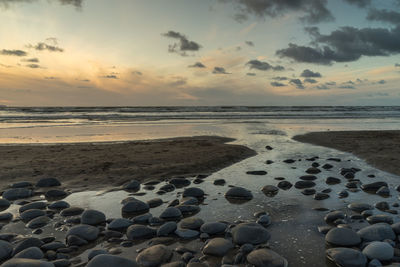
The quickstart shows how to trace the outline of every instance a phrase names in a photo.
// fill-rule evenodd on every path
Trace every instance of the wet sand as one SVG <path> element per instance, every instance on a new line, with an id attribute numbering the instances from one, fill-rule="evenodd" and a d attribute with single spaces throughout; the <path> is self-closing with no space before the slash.
<path id="1" fill-rule="evenodd" d="M 191 176 L 199 174 L 209 174 L 256 154 L 253 150 L 243 146 L 227 144 L 234 139 L 208 136 L 197 137 L 177 138 L 146 141 L 121 142 L 117 143 L 85 143 L 42 145 L 6 145 L 0 146 L 0 188 L 4 189 L 10 184 L 17 181 L 26 181 L 35 182 L 42 178 L 53 177 L 61 181 L 64 186 L 72 191 L 96 190 L 105 189 L 112 186 L 119 186 L 133 179 L 143 182 L 152 179 L 164 180 L 172 177 L 183 176 Z"/>
<path id="2" fill-rule="evenodd" d="M 332 148 L 351 153 L 364 160 L 369 164 L 384 171 L 398 175 L 400 175 L 400 168 L 397 167 L 400 165 L 400 131 L 333 131 L 331 132 L 313 132 L 302 135 L 295 136 L 293 139 L 301 142 Z"/>

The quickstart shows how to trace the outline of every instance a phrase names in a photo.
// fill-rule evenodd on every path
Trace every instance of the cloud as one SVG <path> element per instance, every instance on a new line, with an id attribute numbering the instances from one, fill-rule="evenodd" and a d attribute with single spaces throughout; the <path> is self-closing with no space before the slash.
<path id="1" fill-rule="evenodd" d="M 272 78 L 274 80 L 281 81 L 288 80 L 288 78 L 287 77 L 277 76 Z"/>
<path id="2" fill-rule="evenodd" d="M 345 0 L 346 2 L 350 4 L 357 5 L 359 7 L 365 7 L 371 4 L 371 0 Z"/>
<path id="3" fill-rule="evenodd" d="M 329 90 L 330 89 L 327 85 L 323 84 L 324 85 L 319 85 L 315 87 L 316 89 L 321 90 Z"/>
<path id="4" fill-rule="evenodd" d="M 304 14 L 304 16 L 300 18 L 304 21 L 310 23 L 316 23 L 324 21 L 331 21 L 335 19 L 327 7 L 327 0 L 219 0 L 220 2 L 227 3 L 232 3 L 237 8 L 238 12 L 234 17 L 238 22 L 242 22 L 246 20 L 251 16 L 254 16 L 262 19 L 266 17 L 275 17 L 283 15 L 290 12 L 300 12 Z"/>
<path id="5" fill-rule="evenodd" d="M 101 78 L 110 79 L 118 79 L 118 77 L 116 75 L 112 74 L 109 75 L 101 76 Z"/>
<path id="6" fill-rule="evenodd" d="M 206 68 L 206 67 L 203 63 L 199 62 L 197 62 L 192 65 L 187 66 L 190 68 Z"/>
<path id="7" fill-rule="evenodd" d="M 40 65 L 36 64 L 29 64 L 25 66 L 33 69 L 41 68 L 40 67 Z"/>
<path id="8" fill-rule="evenodd" d="M 183 86 L 187 84 L 187 79 L 183 77 L 175 77 L 175 81 L 173 81 L 167 84 L 174 87 L 178 87 Z"/>
<path id="9" fill-rule="evenodd" d="M 20 61 L 26 62 L 39 63 L 39 59 L 37 58 L 31 58 L 29 59 L 23 59 Z"/>
<path id="10" fill-rule="evenodd" d="M 290 85 L 291 84 L 295 85 L 298 89 L 305 89 L 305 88 L 301 80 L 299 79 L 291 79 L 290 81 Z"/>
<path id="11" fill-rule="evenodd" d="M 371 9 L 368 14 L 367 16 L 367 20 L 374 21 L 378 21 L 391 23 L 397 25 L 399 25 L 400 23 L 400 13 L 395 11 L 389 11 L 385 9 L 381 10 L 375 9 Z"/>
<path id="12" fill-rule="evenodd" d="M 301 74 L 300 76 L 306 78 L 319 78 L 323 76 L 318 72 L 314 72 L 308 69 L 305 69 Z"/>
<path id="13" fill-rule="evenodd" d="M 313 84 L 318 83 L 318 81 L 314 79 L 310 78 L 306 78 L 305 80 L 304 78 L 304 83 L 308 83 Z"/>
<path id="14" fill-rule="evenodd" d="M 355 86 L 351 85 L 342 85 L 340 86 L 339 87 L 339 88 L 344 89 L 356 89 Z"/>
<path id="15" fill-rule="evenodd" d="M 52 52 L 64 52 L 64 49 L 61 48 L 55 45 L 50 45 L 43 42 L 40 42 L 35 45 L 32 45 L 30 44 L 26 47 L 30 48 L 34 48 L 35 50 L 42 51 L 46 50 Z"/>
<path id="16" fill-rule="evenodd" d="M 248 73 L 245 75 L 250 76 L 256 76 L 256 73 Z"/>
<path id="17" fill-rule="evenodd" d="M 386 81 L 385 80 L 381 80 L 377 82 L 377 83 L 382 85 L 386 83 Z"/>
<path id="18" fill-rule="evenodd" d="M 400 67 L 400 64 L 398 62 L 397 64 L 396 62 L 395 67 Z"/>
<path id="19" fill-rule="evenodd" d="M 132 74 L 141 76 L 144 74 L 142 72 L 138 71 L 133 71 Z"/>
<path id="20" fill-rule="evenodd" d="M 10 6 L 10 5 L 22 3 L 28 3 L 39 2 L 39 0 L 0 0 L 0 6 L 4 8 L 9 8 Z M 83 0 L 56 0 L 62 5 L 71 5 L 76 7 L 77 8 L 81 8 Z M 49 2 L 51 1 L 46 1 Z"/>
<path id="21" fill-rule="evenodd" d="M 60 78 L 52 76 L 47 76 L 49 77 L 44 77 L 44 79 L 49 80 L 57 80 Z"/>
<path id="22" fill-rule="evenodd" d="M 335 86 L 337 83 L 333 81 L 329 82 L 324 83 L 328 86 Z"/>
<path id="23" fill-rule="evenodd" d="M 175 43 L 171 45 L 169 45 L 168 51 L 171 53 L 177 53 L 183 56 L 187 56 L 187 51 L 198 51 L 201 49 L 201 45 L 193 41 L 188 40 L 186 36 L 178 32 L 172 31 L 168 31 L 167 33 L 161 34 L 164 36 L 169 38 L 178 39 L 180 43 Z"/>
<path id="24" fill-rule="evenodd" d="M 279 82 L 271 82 L 271 84 L 270 82 L 271 86 L 276 87 L 283 87 L 287 85 Z"/>
<path id="25" fill-rule="evenodd" d="M 249 65 L 250 69 L 255 69 L 263 71 L 273 70 L 276 71 L 282 71 L 285 69 L 284 67 L 279 65 L 275 66 L 273 66 L 266 62 L 264 62 L 257 60 L 251 60 L 245 64 L 248 65 Z"/>
<path id="26" fill-rule="evenodd" d="M 227 72 L 226 71 L 223 67 L 222 67 L 214 67 L 214 69 L 212 73 L 215 74 L 232 74 Z"/>
<path id="27" fill-rule="evenodd" d="M 253 42 L 251 41 L 245 41 L 245 43 L 249 46 L 254 47 L 255 46 Z"/>
<path id="28" fill-rule="evenodd" d="M 301 46 L 296 44 L 290 43 L 288 48 L 282 49 L 275 52 L 281 58 L 286 57 L 292 59 L 297 62 L 321 64 L 329 65 L 335 62 L 349 62 L 358 60 L 363 56 L 388 56 L 400 53 L 400 26 L 392 29 L 380 28 L 365 28 L 343 27 L 334 31 L 327 35 L 320 34 L 319 29 L 315 27 L 305 29 L 313 38 L 314 47 L 306 46 Z"/>
<path id="29" fill-rule="evenodd" d="M 4 50 L 0 50 L 0 55 L 15 56 L 24 57 L 22 56 L 27 56 L 27 52 L 20 50 L 12 50 L 2 49 Z"/>

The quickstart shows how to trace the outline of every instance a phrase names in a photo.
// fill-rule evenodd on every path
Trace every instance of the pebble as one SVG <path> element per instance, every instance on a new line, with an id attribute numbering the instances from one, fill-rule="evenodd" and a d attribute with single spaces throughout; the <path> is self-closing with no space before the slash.
<path id="1" fill-rule="evenodd" d="M 0 261 L 3 261 L 7 259 L 12 256 L 13 251 L 13 247 L 9 242 L 2 240 L 0 240 Z"/>
<path id="2" fill-rule="evenodd" d="M 260 176 L 265 175 L 268 173 L 265 171 L 259 170 L 261 171 L 247 171 L 246 174 L 251 175 L 255 175 Z"/>
<path id="3" fill-rule="evenodd" d="M 45 216 L 41 216 L 29 221 L 29 222 L 26 226 L 31 229 L 35 229 L 43 227 L 48 224 L 51 220 L 49 217 Z"/>
<path id="4" fill-rule="evenodd" d="M 190 180 L 189 180 L 185 178 L 174 178 L 170 180 L 169 179 L 169 183 L 174 185 L 176 188 L 180 188 L 188 186 L 191 184 Z"/>
<path id="5" fill-rule="evenodd" d="M 271 185 L 267 185 L 265 186 L 260 190 L 267 196 L 272 197 L 276 195 L 278 193 L 279 189 L 278 187 Z"/>
<path id="6" fill-rule="evenodd" d="M 339 184 L 341 183 L 341 180 L 338 178 L 332 177 L 328 177 L 326 180 L 326 184 L 330 185 Z"/>
<path id="7" fill-rule="evenodd" d="M 52 187 L 61 186 L 61 183 L 55 178 L 42 178 L 44 179 L 40 179 L 36 184 L 36 187 Z"/>
<path id="8" fill-rule="evenodd" d="M 329 231 L 325 237 L 325 240 L 329 243 L 336 246 L 342 246 L 346 247 L 355 246 L 361 243 L 361 239 L 356 232 L 350 229 L 344 228 L 334 228 Z"/>
<path id="9" fill-rule="evenodd" d="M 60 214 L 60 215 L 64 217 L 75 216 L 82 214 L 84 211 L 85 210 L 79 207 L 71 207 L 69 208 L 63 209 Z"/>
<path id="10" fill-rule="evenodd" d="M 359 236 L 363 239 L 363 241 L 369 242 L 374 241 L 382 241 L 386 239 L 393 240 L 395 240 L 396 236 L 396 235 L 392 229 L 391 226 L 385 223 L 376 223 L 378 224 L 371 225 L 364 228 L 363 228 L 357 232 Z"/>
<path id="11" fill-rule="evenodd" d="M 189 217 L 184 219 L 180 222 L 180 228 L 184 229 L 199 230 L 200 228 L 204 223 L 204 222 L 201 218 L 193 217 Z"/>
<path id="12" fill-rule="evenodd" d="M 195 187 L 190 187 L 185 189 L 182 196 L 185 197 L 190 197 L 203 198 L 204 196 L 204 191 L 202 189 Z"/>
<path id="13" fill-rule="evenodd" d="M 302 181 L 297 181 L 295 184 L 295 188 L 299 189 L 310 188 L 315 186 L 316 184 L 312 181 L 306 181 L 300 180 Z"/>
<path id="14" fill-rule="evenodd" d="M 202 250 L 203 254 L 208 255 L 219 257 L 223 257 L 227 254 L 229 250 L 233 248 L 233 245 L 231 241 L 223 238 L 215 238 L 208 241 Z"/>
<path id="15" fill-rule="evenodd" d="M 155 267 L 160 266 L 164 263 L 166 263 L 171 259 L 172 255 L 172 250 L 166 246 L 164 245 L 156 245 L 148 248 L 140 252 L 137 257 L 136 260 L 139 265 L 145 267 Z"/>
<path id="16" fill-rule="evenodd" d="M 106 217 L 104 213 L 99 211 L 95 210 L 88 209 L 83 212 L 81 218 L 81 222 L 82 224 L 95 225 L 101 224 L 105 222 L 106 221 Z"/>
<path id="17" fill-rule="evenodd" d="M 173 207 L 168 207 L 161 213 L 160 218 L 164 220 L 176 220 L 181 218 L 182 217 L 182 213 L 179 208 Z"/>
<path id="18" fill-rule="evenodd" d="M 39 260 L 31 259 L 24 259 L 18 258 L 14 258 L 12 259 L 11 259 L 1 265 L 3 267 L 55 267 L 54 263 Z"/>
<path id="19" fill-rule="evenodd" d="M 83 225 L 78 225 L 73 227 L 67 232 L 66 236 L 73 235 L 83 239 L 87 241 L 92 241 L 96 240 L 99 234 L 99 229 L 95 227 L 90 225 L 86 225 L 82 224 Z"/>
<path id="20" fill-rule="evenodd" d="M 32 196 L 33 195 L 33 191 L 29 189 L 23 188 L 12 188 L 14 189 L 9 189 L 4 192 L 3 192 L 2 196 L 4 199 L 11 200 L 15 200 L 19 199 L 28 198 Z"/>
<path id="21" fill-rule="evenodd" d="M 366 220 L 371 224 L 382 223 L 393 224 L 393 217 L 389 215 L 379 214 L 381 215 L 375 215 L 369 216 Z"/>
<path id="22" fill-rule="evenodd" d="M 288 190 L 294 185 L 288 181 L 282 181 L 280 182 L 279 182 L 277 186 L 279 186 L 277 187 L 284 190 Z"/>
<path id="23" fill-rule="evenodd" d="M 127 214 L 144 213 L 148 212 L 150 208 L 148 204 L 142 201 L 136 199 L 132 199 L 124 204 L 122 208 L 122 212 Z"/>
<path id="24" fill-rule="evenodd" d="M 225 197 L 229 199 L 238 199 L 247 200 L 251 200 L 253 197 L 252 193 L 248 190 L 242 187 L 232 187 L 226 192 Z"/>
<path id="25" fill-rule="evenodd" d="M 51 203 L 48 207 L 49 209 L 60 210 L 61 210 L 65 209 L 70 208 L 70 204 L 65 201 L 64 201 L 60 200 L 62 201 L 58 201 Z"/>
<path id="26" fill-rule="evenodd" d="M 329 195 L 325 193 L 316 193 L 313 198 L 316 200 L 323 200 L 329 198 Z"/>
<path id="27" fill-rule="evenodd" d="M 275 252 L 269 249 L 263 248 L 262 249 L 258 249 L 253 251 L 246 256 L 248 262 L 256 267 L 285 267 L 289 266 L 287 260 Z"/>
<path id="28" fill-rule="evenodd" d="M 394 250 L 392 246 L 386 242 L 372 242 L 366 246 L 362 251 L 362 253 L 370 259 L 376 259 L 382 261 L 388 261 L 392 259 L 394 255 Z"/>
<path id="29" fill-rule="evenodd" d="M 111 230 L 122 231 L 126 229 L 134 223 L 130 220 L 123 218 L 119 218 L 114 220 L 106 227 Z"/>
<path id="30" fill-rule="evenodd" d="M 163 204 L 163 200 L 160 198 L 155 198 L 148 200 L 147 203 L 148 204 L 150 208 L 154 208 L 162 205 Z"/>
<path id="31" fill-rule="evenodd" d="M 187 229 L 177 229 L 175 232 L 176 235 L 183 239 L 192 239 L 198 237 L 200 233 L 198 231 Z"/>
<path id="32" fill-rule="evenodd" d="M 14 256 L 14 258 L 19 258 L 32 259 L 36 259 L 38 260 L 43 258 L 44 256 L 42 250 L 37 247 L 31 247 L 21 251 Z"/>
<path id="33" fill-rule="evenodd" d="M 145 239 L 150 238 L 156 236 L 157 232 L 156 230 L 147 226 L 135 224 L 128 227 L 126 234 L 127 238 L 130 240 L 141 239 Z"/>
<path id="34" fill-rule="evenodd" d="M 232 235 L 234 243 L 241 245 L 248 243 L 251 244 L 256 245 L 260 244 L 265 243 L 269 240 L 271 236 L 269 232 L 263 227 L 260 225 L 256 223 L 241 223 L 233 228 L 232 231 Z"/>
<path id="35" fill-rule="evenodd" d="M 113 266 L 124 267 L 139 267 L 139 266 L 135 261 L 124 258 L 119 256 L 104 254 L 100 254 L 91 259 L 89 263 L 88 263 L 86 267 L 109 267 Z"/>
<path id="36" fill-rule="evenodd" d="M 348 208 L 353 211 L 361 213 L 362 212 L 366 210 L 371 210 L 374 208 L 370 205 L 365 203 L 352 203 L 348 205 Z"/>
<path id="37" fill-rule="evenodd" d="M 334 262 L 337 266 L 342 266 L 361 267 L 365 267 L 367 263 L 367 259 L 366 256 L 359 251 L 354 249 L 348 248 L 332 248 L 325 251 L 328 258 L 329 259 Z"/>
<path id="38" fill-rule="evenodd" d="M 210 235 L 215 235 L 219 234 L 224 233 L 227 228 L 227 224 L 219 222 L 207 222 L 209 223 L 205 223 L 200 227 L 200 231 L 204 233 L 206 233 Z"/>
<path id="39" fill-rule="evenodd" d="M 167 236 L 173 233 L 174 233 L 177 228 L 177 223 L 172 221 L 168 222 L 167 222 L 160 226 L 157 231 L 157 236 Z"/>
<path id="40" fill-rule="evenodd" d="M 131 181 L 124 185 L 123 188 L 124 190 L 131 191 L 138 191 L 140 190 L 140 186 L 141 186 L 139 181 L 135 180 L 131 180 Z"/>

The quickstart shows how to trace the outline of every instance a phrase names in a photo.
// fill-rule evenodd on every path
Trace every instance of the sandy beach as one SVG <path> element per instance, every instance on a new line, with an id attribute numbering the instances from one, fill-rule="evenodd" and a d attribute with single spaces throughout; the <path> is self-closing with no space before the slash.
<path id="1" fill-rule="evenodd" d="M 192 176 L 200 174 L 210 174 L 241 160 L 257 154 L 249 148 L 243 146 L 228 144 L 232 139 L 217 137 L 206 137 L 177 138 L 157 140 L 110 143 L 80 143 L 48 145 L 6 145 L 0 146 L 1 162 L 0 187 L 4 189 L 10 184 L 16 181 L 24 181 L 35 182 L 41 178 L 54 177 L 61 181 L 64 186 L 73 191 L 106 189 L 111 186 L 119 186 L 133 179 L 143 182 L 153 179 L 165 180 L 172 177 L 183 176 Z"/>
<path id="2" fill-rule="evenodd" d="M 365 160 L 369 164 L 384 171 L 398 175 L 400 175 L 400 170 L 398 167 L 400 163 L 399 154 L 400 156 L 400 131 L 328 131 L 324 132 L 313 132 L 302 135 L 295 136 L 293 139 L 298 141 L 331 148 L 351 153 L 360 158 Z"/>

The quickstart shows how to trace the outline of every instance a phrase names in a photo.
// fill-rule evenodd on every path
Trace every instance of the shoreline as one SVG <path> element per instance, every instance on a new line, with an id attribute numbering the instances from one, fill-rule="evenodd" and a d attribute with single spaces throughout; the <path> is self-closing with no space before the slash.
<path id="1" fill-rule="evenodd" d="M 293 140 L 305 143 L 332 148 L 341 151 L 350 153 L 366 161 L 370 165 L 384 171 L 400 176 L 400 170 L 398 167 L 400 164 L 400 145 L 400 131 L 385 130 L 383 131 L 338 131 L 316 132 L 312 132 L 302 135 L 293 136 Z"/>
<path id="2" fill-rule="evenodd" d="M 154 179 L 163 180 L 176 177 L 187 176 L 194 176 L 200 174 L 210 174 L 256 154 L 253 150 L 241 145 L 225 144 L 235 139 L 213 136 L 196 136 L 194 137 L 184 137 L 138 141 L 112 142 L 92 142 L 53 144 L 8 144 L 0 145 L 0 154 L 5 156 L 0 163 L 0 187 L 4 190 L 13 182 L 25 180 L 31 182 L 35 182 L 42 178 L 54 177 L 60 180 L 65 188 L 69 188 L 74 192 L 92 190 L 99 190 L 119 186 L 133 179 L 143 182 Z"/>

